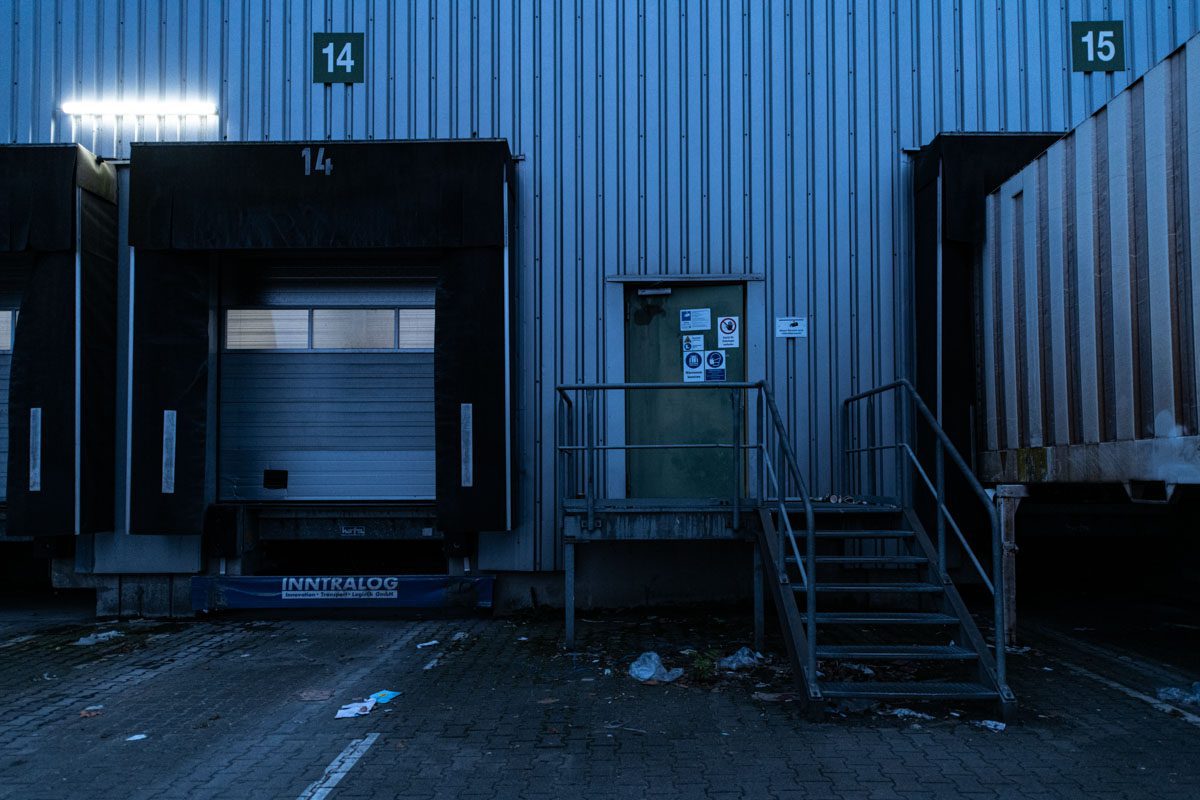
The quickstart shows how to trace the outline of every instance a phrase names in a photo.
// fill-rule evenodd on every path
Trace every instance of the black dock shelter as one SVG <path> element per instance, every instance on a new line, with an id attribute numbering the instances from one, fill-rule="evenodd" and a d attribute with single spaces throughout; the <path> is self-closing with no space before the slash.
<path id="1" fill-rule="evenodd" d="M 130 238 L 134 261 L 133 379 L 130 476 L 130 533 L 196 534 L 238 517 L 235 508 L 424 505 L 446 537 L 514 527 L 514 276 L 508 260 L 514 166 L 505 141 L 471 141 L 166 144 L 134 144 L 131 157 Z"/>
<path id="2" fill-rule="evenodd" d="M 78 145 L 64 145 L 16 145 L 0 147 L 0 174 L 5 178 L 0 194 L 0 341 L 0 365 L 4 374 L 2 398 L 7 412 L 5 439 L 7 536 L 53 536 L 113 531 L 114 501 L 116 290 L 118 217 L 116 175 L 113 167 Z"/>

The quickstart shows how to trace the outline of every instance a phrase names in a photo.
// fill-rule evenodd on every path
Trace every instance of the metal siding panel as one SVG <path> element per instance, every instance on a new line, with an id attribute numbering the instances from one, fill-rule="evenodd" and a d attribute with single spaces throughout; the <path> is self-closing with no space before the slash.
<path id="1" fill-rule="evenodd" d="M 1067 332 L 1062 321 L 1067 319 L 1065 288 L 1066 267 L 1063 237 L 1053 233 L 1062 230 L 1065 208 L 1063 149 L 1052 150 L 1044 156 L 1046 181 L 1042 188 L 1045 207 L 1041 211 L 1044 227 L 1039 227 L 1040 244 L 1047 256 L 1042 284 L 1044 294 L 1042 300 L 1046 310 L 1043 319 L 1043 336 L 1048 335 L 1048 342 L 1043 342 L 1043 370 L 1050 378 L 1045 382 L 1051 414 L 1051 425 L 1043 432 L 1046 443 L 1067 444 L 1070 438 L 1070 412 L 1068 402 L 1068 386 L 1077 374 L 1074 363 L 1069 362 Z"/>
<path id="2" fill-rule="evenodd" d="M 1025 174 L 1023 211 L 1024 215 L 1023 232 L 1024 257 L 1022 275 L 1018 285 L 1025 293 L 1016 300 L 1021 304 L 1021 318 L 1024 324 L 1023 341 L 1025 368 L 1020 378 L 1025 402 L 1026 436 L 1023 446 L 1042 445 L 1044 437 L 1042 407 L 1043 386 L 1041 365 L 1044 351 L 1040 336 L 1041 331 L 1039 317 L 1042 305 L 1039 298 L 1040 272 L 1043 266 L 1040 262 L 1039 233 L 1040 202 L 1041 196 L 1038 162 L 1036 161 L 1024 169 Z"/>
<path id="3" fill-rule="evenodd" d="M 998 409 L 1000 405 L 999 389 L 1002 384 L 997 375 L 998 364 L 995 332 L 996 320 L 996 268 L 999 262 L 999 196 L 993 193 L 985 199 L 987 234 L 982 250 L 982 260 L 980 266 L 980 290 L 983 339 L 981 344 L 984 391 L 983 405 L 987 409 Z M 998 413 L 984 414 L 983 423 L 986 431 L 986 449 L 993 450 L 1000 448 L 1000 426 Z"/>
<path id="4" fill-rule="evenodd" d="M 1194 39 L 1188 44 L 1181 57 L 1186 60 L 1185 73 L 1189 95 L 1186 110 L 1185 131 L 1180 132 L 1185 138 L 1188 150 L 1188 207 L 1185 211 L 1191 221 L 1189 251 L 1192 257 L 1191 272 L 1191 318 L 1194 324 L 1200 320 L 1200 272 L 1195 263 L 1196 256 L 1200 253 L 1200 42 Z M 1194 347 L 1193 354 L 1192 374 L 1195 381 L 1192 397 L 1200 397 L 1200 347 Z M 1180 313 L 1189 313 L 1185 307 Z"/>
<path id="5" fill-rule="evenodd" d="M 1096 213 L 1093 188 L 1096 178 L 1093 159 L 1096 124 L 1095 120 L 1087 120 L 1075 133 L 1075 220 L 1077 259 L 1075 267 L 1079 289 L 1078 295 L 1079 327 L 1075 333 L 1079 339 L 1079 353 L 1081 430 L 1083 442 L 1098 442 L 1101 438 L 1100 404 L 1103 391 L 1098 363 L 1098 309 L 1096 299 L 1098 295 L 1095 242 Z"/>
<path id="6" fill-rule="evenodd" d="M 11 352 L 0 353 L 0 503 L 6 499 L 9 437 L 8 423 L 10 370 L 11 366 Z"/>
<path id="7" fill-rule="evenodd" d="M 1144 206 L 1146 214 L 1147 294 L 1141 310 L 1148 318 L 1149 338 L 1143 341 L 1145 355 L 1152 361 L 1147 397 L 1153 403 L 1147 414 L 1153 436 L 1172 436 L 1181 421 L 1176 418 L 1175 400 L 1174 341 L 1172 319 L 1172 294 L 1169 249 L 1173 224 L 1168 214 L 1168 148 L 1170 144 L 1168 109 L 1169 70 L 1159 69 L 1150 72 L 1144 80 L 1145 92 L 1144 128 L 1130 132 L 1144 139 Z M 1145 386 L 1145 379 L 1138 385 Z"/>
<path id="8" fill-rule="evenodd" d="M 1109 195 L 1109 228 L 1107 235 L 1101 230 L 1100 236 L 1108 239 L 1111 253 L 1112 351 L 1111 357 L 1115 428 L 1113 434 L 1117 440 L 1134 439 L 1135 426 L 1133 393 L 1134 383 L 1134 349 L 1130 288 L 1131 255 L 1130 224 L 1128 197 L 1129 175 L 1128 153 L 1129 95 L 1121 94 L 1108 107 L 1108 122 L 1107 157 L 1109 165 L 1108 183 L 1099 189 Z M 1109 187 L 1120 187 L 1118 192 L 1111 192 Z"/>
<path id="9" fill-rule="evenodd" d="M 1024 244 L 1016 236 L 1017 225 L 1016 220 L 1022 208 L 1018 198 L 1023 184 L 1015 183 L 1008 187 L 1013 193 L 1001 195 L 1001 251 L 1000 268 L 997 273 L 999 290 L 999 313 L 998 326 L 1004 378 L 1001 389 L 1004 394 L 1006 413 L 998 419 L 1005 429 L 1002 446 L 1015 447 L 1024 446 L 1020 421 L 1023 376 L 1019 368 L 1019 354 L 1023 352 L 1023 342 L 1017 325 L 1015 280 L 1017 259 L 1016 250 Z"/>
<path id="10" fill-rule="evenodd" d="M 103 46 L 76 43 L 79 30 L 95 33 L 93 5 L 67 1 L 58 26 L 52 3 L 0 0 L 0 19 L 38 19 L 43 36 L 11 39 L 15 58 L 0 60 L 0 134 L 12 141 L 92 141 L 105 155 L 124 155 L 135 138 L 362 138 L 499 135 L 527 159 L 518 168 L 521 376 L 522 527 L 511 540 L 513 566 L 553 566 L 552 387 L 556 380 L 611 378 L 621 359 L 606 351 L 612 319 L 604 314 L 603 275 L 627 272 L 713 274 L 746 270 L 767 274 L 768 370 L 819 493 L 829 489 L 836 404 L 851 387 L 883 382 L 911 364 L 909 324 L 902 316 L 911 268 L 909 167 L 898 151 L 921 144 L 941 130 L 1015 130 L 1076 125 L 1196 30 L 1200 0 L 1125 4 L 1129 70 L 1117 75 L 1070 73 L 1066 63 L 1066 23 L 1106 13 L 1093 2 L 1018 4 L 922 1 L 883 9 L 862 1 L 837 10 L 825 3 L 559 4 L 505 0 L 308 3 L 189 3 L 177 12 L 167 4 L 104 0 L 103 24 Z M 184 93 L 218 102 L 218 120 L 174 130 L 151 119 L 91 130 L 56 113 L 92 74 L 104 89 L 137 98 Z M 312 30 L 364 29 L 371 43 L 367 85 L 322 87 L 310 84 L 308 57 Z M 811 338 L 778 349 L 770 336 L 771 315 L 812 314 Z M 1081 327 L 1087 326 L 1087 280 L 1081 284 Z M 1088 199 L 1080 154 L 1077 201 Z"/>

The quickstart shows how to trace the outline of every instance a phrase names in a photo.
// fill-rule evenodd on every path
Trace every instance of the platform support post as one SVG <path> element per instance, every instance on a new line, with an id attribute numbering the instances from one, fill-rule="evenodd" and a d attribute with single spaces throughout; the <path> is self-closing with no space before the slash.
<path id="1" fill-rule="evenodd" d="M 575 543 L 568 540 L 564 544 L 564 601 L 565 623 L 565 642 L 567 650 L 573 650 L 575 645 Z"/>
<path id="2" fill-rule="evenodd" d="M 753 589 L 754 639 L 754 649 L 760 652 L 763 648 L 764 630 L 765 625 L 764 618 L 764 595 L 763 570 L 761 556 L 757 545 L 752 545 L 751 550 L 752 561 Z"/>
<path id="3" fill-rule="evenodd" d="M 1000 513 L 1000 530 L 1002 553 L 1002 574 L 1003 586 L 997 589 L 1003 592 L 1005 621 L 1003 635 L 1003 641 L 1008 645 L 1016 644 L 1016 557 L 1017 553 L 1016 536 L 1016 516 L 1021 500 L 1028 497 L 1028 488 L 1023 485 L 1000 485 L 996 487 L 995 496 Z M 1001 632 L 997 632 L 997 639 L 1000 640 Z"/>

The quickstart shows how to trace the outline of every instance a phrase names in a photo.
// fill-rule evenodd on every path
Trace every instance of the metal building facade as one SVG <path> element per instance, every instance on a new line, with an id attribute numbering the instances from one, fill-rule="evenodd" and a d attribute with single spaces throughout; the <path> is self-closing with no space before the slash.
<path id="1" fill-rule="evenodd" d="M 748 378 L 771 381 L 817 493 L 827 491 L 835 468 L 836 409 L 842 397 L 907 372 L 913 360 L 906 314 L 912 272 L 910 167 L 905 153 L 944 131 L 1068 131 L 1200 29 L 1200 0 L 1084 1 L 809 2 L 709 0 L 702 2 L 534 2 L 530 0 L 300 0 L 150 2 L 146 0 L 0 0 L 0 17 L 11 31 L 0 60 L 0 140 L 7 142 L 77 141 L 103 155 L 126 156 L 132 140 L 279 140 L 501 137 L 518 156 L 519 296 L 521 523 L 518 532 L 484 538 L 480 566 L 497 569 L 552 569 L 559 561 L 554 529 L 553 408 L 555 383 L 623 377 L 621 280 L 643 276 L 720 276 L 747 281 Z M 1125 20 L 1127 72 L 1083 75 L 1069 69 L 1068 22 L 1088 19 Z M 363 31 L 367 42 L 365 84 L 329 87 L 310 83 L 312 32 Z M 203 99 L 216 105 L 206 118 L 68 117 L 61 102 L 99 98 Z M 808 315 L 810 338 L 790 342 L 772 337 L 773 316 Z"/>
<path id="2" fill-rule="evenodd" d="M 987 201 L 987 235 L 980 262 L 980 333 L 986 442 L 981 468 L 985 478 L 1005 482 L 1072 482 L 1158 480 L 1175 483 L 1200 483 L 1199 393 L 1195 322 L 1200 313 L 1195 256 L 1200 244 L 1200 39 L 1193 38 L 1003 185 Z"/>

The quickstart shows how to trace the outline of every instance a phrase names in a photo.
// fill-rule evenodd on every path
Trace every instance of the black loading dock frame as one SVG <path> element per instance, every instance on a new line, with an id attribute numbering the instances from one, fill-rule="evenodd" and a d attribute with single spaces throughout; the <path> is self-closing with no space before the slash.
<path id="1" fill-rule="evenodd" d="M 13 338 L 8 398 L 7 537 L 61 537 L 114 530 L 117 208 L 117 182 L 114 168 L 78 145 L 14 145 L 0 147 L 0 172 L 5 182 L 0 194 L 0 261 L 21 297 Z M 74 539 L 54 539 L 43 551 L 48 555 L 68 555 Z"/>
<path id="2" fill-rule="evenodd" d="M 204 534 L 208 556 L 242 556 L 264 523 L 277 538 L 338 538 L 349 528 L 355 538 L 405 538 L 404 530 L 428 537 L 425 525 L 466 548 L 476 532 L 512 530 L 515 513 L 514 395 L 515 282 L 508 251 L 515 195 L 513 161 L 504 140 L 447 141 L 133 144 L 131 157 L 130 242 L 134 250 L 133 378 L 129 488 L 130 534 Z M 426 510 L 389 503 L 358 503 L 349 508 L 302 502 L 218 504 L 216 489 L 217 282 L 223 264 L 280 258 L 294 260 L 319 258 L 357 264 L 387 262 L 432 265 L 435 289 L 434 404 L 436 499 Z"/>

